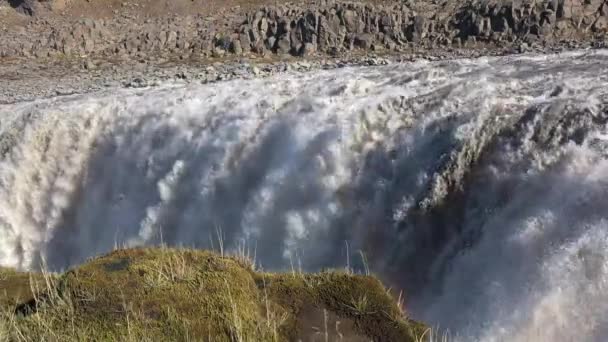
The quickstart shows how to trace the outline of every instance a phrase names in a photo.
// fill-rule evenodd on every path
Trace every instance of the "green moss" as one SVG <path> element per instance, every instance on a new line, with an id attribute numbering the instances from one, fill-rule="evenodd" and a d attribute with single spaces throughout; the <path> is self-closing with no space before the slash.
<path id="1" fill-rule="evenodd" d="M 353 321 L 357 331 L 376 341 L 414 341 L 417 337 L 422 335 L 426 329 L 424 325 L 410 321 L 405 317 L 394 300 L 380 282 L 373 277 L 333 271 L 316 274 L 259 274 L 255 276 L 260 287 L 266 289 L 272 301 L 291 313 L 290 321 L 284 327 L 283 334 L 294 340 L 305 332 L 301 331 L 300 314 L 310 310 L 310 306 L 330 311 L 341 318 Z"/>
<path id="2" fill-rule="evenodd" d="M 8 308 L 30 301 L 28 310 L 21 310 L 24 315 L 10 316 L 15 310 L 5 310 L 4 325 L 0 326 L 0 340 L 4 336 L 13 339 L 61 341 L 89 340 L 96 341 L 130 340 L 223 341 L 283 341 L 310 340 L 314 335 L 344 337 L 349 340 L 400 341 L 415 341 L 422 333 L 423 326 L 407 320 L 380 282 L 372 277 L 336 272 L 327 272 L 316 274 L 276 274 L 255 272 L 243 259 L 224 257 L 208 251 L 164 249 L 121 250 L 93 260 L 56 278 L 46 277 L 42 292 L 35 294 L 30 290 L 30 275 L 4 270 L 0 273 L 8 280 L 0 283 L 0 290 L 5 292 L 1 304 Z"/>

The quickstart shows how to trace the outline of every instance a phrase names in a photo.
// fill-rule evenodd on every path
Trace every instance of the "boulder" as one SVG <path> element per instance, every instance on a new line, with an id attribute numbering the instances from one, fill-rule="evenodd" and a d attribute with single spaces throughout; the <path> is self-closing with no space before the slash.
<path id="1" fill-rule="evenodd" d="M 231 44 L 231 52 L 237 55 L 241 55 L 243 52 L 240 39 L 234 39 Z"/>
<path id="2" fill-rule="evenodd" d="M 242 47 L 243 52 L 250 52 L 251 50 L 251 41 L 249 33 L 248 35 L 248 30 L 244 30 L 239 36 L 240 43 L 241 49 Z"/>
<path id="3" fill-rule="evenodd" d="M 352 10 L 345 10 L 343 14 L 343 18 L 346 29 L 348 33 L 358 33 L 359 27 L 359 20 L 358 16 L 356 12 Z"/>
<path id="4" fill-rule="evenodd" d="M 301 56 L 306 57 L 308 57 L 314 55 L 316 52 L 316 46 L 312 43 L 305 43 L 303 47 L 301 52 Z"/>
<path id="5" fill-rule="evenodd" d="M 277 53 L 282 54 L 289 54 L 291 50 L 291 44 L 290 35 L 288 34 L 283 34 L 279 39 L 277 45 Z"/>
<path id="6" fill-rule="evenodd" d="M 604 16 L 599 16 L 593 24 L 592 29 L 595 32 L 600 33 L 608 31 L 608 17 Z"/>
<path id="7" fill-rule="evenodd" d="M 365 33 L 361 34 L 359 34 L 355 36 L 354 41 L 354 45 L 359 48 L 366 50 L 371 49 L 372 46 L 375 41 L 375 38 L 373 34 Z"/>
<path id="8" fill-rule="evenodd" d="M 44 6 L 37 0 L 12 0 L 8 2 L 19 12 L 26 15 L 33 16 L 40 14 L 40 12 L 44 10 Z"/>

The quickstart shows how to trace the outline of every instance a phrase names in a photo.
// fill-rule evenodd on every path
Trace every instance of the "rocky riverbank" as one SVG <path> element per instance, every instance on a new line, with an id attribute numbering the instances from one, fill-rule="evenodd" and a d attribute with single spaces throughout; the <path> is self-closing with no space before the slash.
<path id="1" fill-rule="evenodd" d="M 32 58 L 69 57 L 144 59 L 158 63 L 175 58 L 182 60 L 214 57 L 287 55 L 294 56 L 343 56 L 353 52 L 410 52 L 418 49 L 447 48 L 514 48 L 518 50 L 556 46 L 576 47 L 582 45 L 604 45 L 608 28 L 608 4 L 604 0 L 482 1 L 394 1 L 377 3 L 324 0 L 293 4 L 263 5 L 247 10 L 240 7 L 226 8 L 218 14 L 163 15 L 155 16 L 147 15 L 143 4 L 125 2 L 110 17 L 97 19 L 90 15 L 68 18 L 58 15 L 36 15 L 57 1 L 14 0 L 9 2 L 16 11 L 34 16 L 25 27 L 4 30 L 1 34 L 0 57 L 28 57 Z"/>
<path id="2" fill-rule="evenodd" d="M 165 84 L 186 84 L 197 83 L 201 84 L 236 79 L 248 79 L 269 76 L 287 72 L 304 72 L 322 69 L 332 69 L 353 66 L 370 66 L 419 60 L 438 60 L 510 53 L 508 50 L 437 50 L 402 55 L 391 55 L 371 54 L 338 58 L 315 58 L 303 59 L 299 58 L 271 59 L 242 58 L 227 60 L 210 59 L 199 61 L 179 61 L 167 62 L 161 65 L 144 61 L 111 61 L 100 59 L 77 59 L 58 61 L 48 64 L 46 60 L 33 60 L 24 65 L 22 59 L 6 60 L 0 67 L 0 78 L 6 82 L 0 82 L 0 104 L 5 104 L 59 96 L 79 94 L 114 88 L 140 88 Z"/>
<path id="3" fill-rule="evenodd" d="M 78 0 L 0 0 L 0 80 L 0 103 L 5 103 L 93 91 L 114 87 L 143 87 L 168 81 L 205 83 L 225 79 L 258 77 L 287 71 L 385 63 L 422 58 L 435 59 L 529 52 L 551 52 L 574 48 L 603 47 L 606 42 L 608 3 L 595 0 L 562 0 L 533 2 L 499 2 L 493 3 L 445 1 L 366 1 L 352 2 L 327 0 L 269 5 L 269 1 L 261 0 L 246 2 L 239 0 L 205 3 L 176 1 L 164 3 L 166 10 L 153 10 L 151 4 L 137 0 L 129 2 Z"/>

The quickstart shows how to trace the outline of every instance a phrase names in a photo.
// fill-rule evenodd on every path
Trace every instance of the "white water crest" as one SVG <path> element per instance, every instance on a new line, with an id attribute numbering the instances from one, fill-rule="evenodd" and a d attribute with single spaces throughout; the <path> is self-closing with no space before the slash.
<path id="1" fill-rule="evenodd" d="M 608 333 L 608 52 L 599 50 L 540 56 L 501 57 L 410 63 L 284 74 L 265 79 L 228 81 L 205 85 L 173 85 L 147 89 L 127 89 L 0 106 L 0 265 L 26 269 L 38 269 L 43 259 L 51 269 L 62 270 L 118 246 L 171 245 L 215 249 L 220 239 L 227 250 L 248 246 L 265 269 L 285 270 L 295 266 L 314 271 L 326 267 L 362 266 L 359 249 L 366 255 L 372 270 L 393 287 L 406 290 L 411 316 L 450 331 L 457 341 L 607 341 Z"/>

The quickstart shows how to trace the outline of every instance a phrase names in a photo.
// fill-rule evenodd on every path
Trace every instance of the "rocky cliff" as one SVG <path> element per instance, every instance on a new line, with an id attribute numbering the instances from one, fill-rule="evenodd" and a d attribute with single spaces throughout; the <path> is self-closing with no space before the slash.
<path id="1" fill-rule="evenodd" d="M 525 50 L 529 48 L 574 47 L 582 44 L 603 46 L 608 28 L 608 2 L 600 0 L 486 1 L 398 1 L 377 3 L 323 0 L 305 4 L 284 4 L 247 10 L 237 8 L 226 11 L 219 15 L 149 16 L 133 11 L 128 14 L 116 12 L 112 18 L 66 20 L 42 15 L 32 20 L 25 29 L 15 30 L 8 29 L 1 33 L 0 57 L 17 57 L 82 56 L 146 58 L 177 56 L 182 59 L 205 57 L 291 55 L 297 56 L 328 55 L 334 56 L 360 52 L 407 52 L 415 49 L 450 48 L 489 48 Z M 28 0 L 11 0 L 13 7 L 23 13 L 36 16 L 37 8 L 53 9 L 54 0 L 42 2 Z M 65 3 L 54 5 L 63 9 Z"/>

